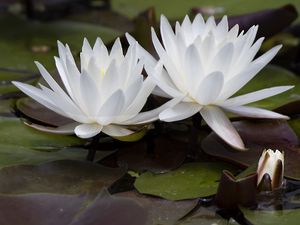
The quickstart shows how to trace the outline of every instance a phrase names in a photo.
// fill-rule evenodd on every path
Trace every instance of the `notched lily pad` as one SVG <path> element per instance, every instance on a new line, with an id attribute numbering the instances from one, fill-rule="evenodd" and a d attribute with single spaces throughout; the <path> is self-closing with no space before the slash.
<path id="1" fill-rule="evenodd" d="M 161 197 L 166 199 L 173 200 L 191 199 L 200 197 L 204 197 L 212 195 L 216 193 L 221 173 L 223 169 L 234 171 L 235 169 L 231 165 L 223 163 L 208 163 L 191 163 L 185 164 L 179 168 L 170 172 L 156 175 L 150 172 L 143 173 L 142 175 L 137 178 L 134 185 L 139 192 L 144 194 L 148 194 Z"/>

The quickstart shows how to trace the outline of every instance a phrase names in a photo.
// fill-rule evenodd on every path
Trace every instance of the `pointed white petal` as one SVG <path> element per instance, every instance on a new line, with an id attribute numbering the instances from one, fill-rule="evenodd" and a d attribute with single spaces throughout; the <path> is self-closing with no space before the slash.
<path id="1" fill-rule="evenodd" d="M 44 67 L 39 62 L 35 62 L 35 63 L 39 70 L 41 74 L 45 80 L 49 85 L 52 89 L 54 91 L 61 95 L 66 95 L 66 94 L 63 90 L 52 77 Z"/>
<path id="2" fill-rule="evenodd" d="M 110 55 L 110 57 L 114 58 L 112 59 L 117 59 L 118 61 L 122 59 L 124 57 L 122 47 L 120 40 L 120 38 L 117 38 L 114 43 L 111 50 Z"/>
<path id="3" fill-rule="evenodd" d="M 289 117 L 278 113 L 263 109 L 253 107 L 245 106 L 238 106 L 234 107 L 221 107 L 228 111 L 238 115 L 247 117 L 256 118 L 260 118 L 279 119 L 289 119 Z"/>
<path id="4" fill-rule="evenodd" d="M 118 73 L 116 60 L 114 60 L 116 59 L 112 60 L 107 70 L 102 79 L 101 89 L 101 93 L 104 98 L 107 96 L 109 96 L 120 87 L 119 82 L 120 81 L 119 76 L 123 74 Z"/>
<path id="5" fill-rule="evenodd" d="M 31 127 L 40 131 L 51 133 L 58 134 L 62 134 L 69 135 L 74 134 L 74 129 L 80 124 L 78 123 L 72 123 L 68 124 L 58 127 L 51 127 L 43 126 L 36 124 L 25 123 L 27 122 L 24 123 L 30 127 Z"/>
<path id="6" fill-rule="evenodd" d="M 228 43 L 221 49 L 219 51 L 215 57 L 213 59 L 211 67 L 212 67 L 213 71 L 209 71 L 209 72 L 218 71 L 222 71 L 222 72 L 226 77 L 228 69 L 231 67 L 232 59 L 234 51 L 234 47 L 232 43 Z"/>
<path id="7" fill-rule="evenodd" d="M 218 97 L 223 86 L 224 80 L 223 74 L 220 72 L 214 72 L 208 75 L 203 79 L 198 87 L 198 89 L 197 93 L 195 97 L 199 104 L 204 105 L 210 104 L 211 103 Z"/>
<path id="8" fill-rule="evenodd" d="M 183 94 L 177 89 L 177 88 L 170 77 L 168 73 L 163 68 L 163 64 L 160 62 L 159 61 L 155 67 L 150 67 L 146 66 L 145 69 L 147 73 L 153 80 L 156 84 L 158 86 L 165 92 L 169 95 L 173 97 L 179 96 Z"/>
<path id="9" fill-rule="evenodd" d="M 77 136 L 81 138 L 90 138 L 94 136 L 95 136 L 100 133 L 103 127 L 99 124 L 94 123 L 92 124 L 81 124 L 77 126 L 76 127 L 74 131 Z"/>
<path id="10" fill-rule="evenodd" d="M 125 102 L 125 98 L 124 94 L 122 90 L 119 89 L 113 93 L 106 101 L 101 107 L 98 113 L 97 114 L 97 120 L 100 124 L 104 125 L 108 125 L 109 123 L 113 122 L 114 118 L 120 114 L 124 107 Z"/>
<path id="11" fill-rule="evenodd" d="M 247 68 L 239 74 L 235 76 L 226 82 L 222 91 L 222 99 L 226 99 L 233 95 L 251 80 L 264 66 L 270 62 L 277 53 L 281 47 L 281 44 L 280 46 L 276 46 L 258 58 L 250 64 L 249 64 L 248 68 Z"/>
<path id="12" fill-rule="evenodd" d="M 124 121 L 118 124 L 127 125 L 143 124 L 152 122 L 156 120 L 158 120 L 159 114 L 164 110 L 170 107 L 172 107 L 182 101 L 182 99 L 186 96 L 182 96 L 180 97 L 174 98 L 167 102 L 161 106 L 155 109 L 145 112 L 140 113 L 134 117 L 128 120 Z"/>
<path id="13" fill-rule="evenodd" d="M 155 84 L 152 79 L 148 78 L 147 77 L 145 81 L 144 79 L 143 85 L 136 97 L 129 106 L 124 113 L 125 114 L 130 118 L 134 116 L 140 112 L 144 106 L 148 98 L 155 86 Z"/>
<path id="14" fill-rule="evenodd" d="M 88 114 L 92 116 L 96 116 L 97 112 L 98 112 L 101 101 L 99 92 L 98 91 L 97 87 L 94 81 L 86 71 L 83 71 L 82 75 L 80 77 L 80 91 L 82 96 L 83 102 L 83 104 L 87 110 Z"/>
<path id="15" fill-rule="evenodd" d="M 238 133 L 232 125 L 231 123 L 224 113 L 220 108 L 213 106 L 206 106 L 208 107 L 203 107 L 200 111 L 200 113 L 208 125 L 212 130 L 226 142 L 233 147 L 242 150 L 246 149 L 245 148 L 244 144 Z"/>
<path id="16" fill-rule="evenodd" d="M 184 65 L 186 73 L 186 77 L 187 87 L 190 91 L 190 92 L 194 94 L 199 84 L 200 80 L 204 75 L 203 67 L 201 61 L 200 56 L 197 49 L 195 45 L 190 45 L 187 49 L 185 53 L 184 61 Z"/>
<path id="17" fill-rule="evenodd" d="M 294 87 L 295 86 L 280 86 L 276 87 L 268 88 L 257 91 L 243 95 L 231 98 L 225 101 L 220 104 L 221 106 L 230 107 L 238 106 L 247 104 L 261 100 L 275 95 L 279 94 L 288 90 Z"/>
<path id="18" fill-rule="evenodd" d="M 193 34 L 195 35 L 199 34 L 202 30 L 204 28 L 205 24 L 204 20 L 201 14 L 197 14 L 192 24 Z"/>
<path id="19" fill-rule="evenodd" d="M 55 112 L 61 115 L 66 116 L 68 115 L 62 110 L 62 109 L 55 105 L 55 104 L 49 97 L 45 95 L 43 91 L 37 88 L 27 84 L 19 82 L 13 81 L 12 83 L 17 87 L 23 92 L 41 104 Z"/>
<path id="20" fill-rule="evenodd" d="M 161 15 L 160 29 L 162 40 L 163 43 L 166 50 L 166 51 L 169 55 L 176 56 L 176 44 L 174 40 L 175 36 L 172 28 L 166 17 L 163 15 Z"/>
<path id="21" fill-rule="evenodd" d="M 159 119 L 166 122 L 170 122 L 182 120 L 190 117 L 197 113 L 202 108 L 200 107 L 203 107 L 196 103 L 181 102 L 174 106 L 165 110 L 159 114 Z"/>
<path id="22" fill-rule="evenodd" d="M 150 67 L 155 67 L 157 60 L 147 51 L 140 45 L 139 45 L 133 37 L 128 33 L 125 34 L 125 35 L 127 39 L 130 44 L 131 45 L 136 44 L 138 48 L 138 53 L 137 53 L 140 59 L 141 60 L 147 65 Z"/>
<path id="23" fill-rule="evenodd" d="M 88 38 L 84 38 L 82 49 L 82 53 L 83 53 L 89 56 L 92 56 L 93 52 L 93 51 L 87 39 Z"/>
<path id="24" fill-rule="evenodd" d="M 114 137 L 127 136 L 133 133 L 134 133 L 134 132 L 121 126 L 115 125 L 111 125 L 113 124 L 106 126 L 103 127 L 102 132 L 110 136 Z"/>

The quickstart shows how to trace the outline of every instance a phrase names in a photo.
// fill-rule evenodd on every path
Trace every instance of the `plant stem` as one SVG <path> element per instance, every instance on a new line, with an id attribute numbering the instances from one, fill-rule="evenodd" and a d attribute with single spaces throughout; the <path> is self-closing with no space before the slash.
<path id="1" fill-rule="evenodd" d="M 91 143 L 90 143 L 87 156 L 86 159 L 87 160 L 93 162 L 96 154 L 97 148 L 98 142 L 99 144 L 100 134 L 99 134 L 95 136 L 94 136 Z"/>

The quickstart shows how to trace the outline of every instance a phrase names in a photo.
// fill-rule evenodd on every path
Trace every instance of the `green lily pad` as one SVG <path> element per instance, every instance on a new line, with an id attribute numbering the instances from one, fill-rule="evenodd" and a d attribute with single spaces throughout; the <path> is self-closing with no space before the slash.
<path id="1" fill-rule="evenodd" d="M 0 29 L 3 31 L 0 38 L 0 46 L 1 54 L 6 56 L 1 58 L 0 63 L 0 67 L 8 67 L 18 69 L 36 71 L 36 67 L 33 61 L 37 60 L 44 64 L 46 68 L 50 70 L 54 68 L 54 63 L 53 56 L 57 54 L 57 40 L 59 40 L 70 45 L 71 49 L 74 53 L 78 53 L 81 48 L 84 37 L 87 37 L 93 43 L 98 36 L 102 38 L 104 42 L 111 41 L 120 34 L 118 31 L 91 24 L 81 22 L 63 21 L 58 21 L 45 23 L 20 19 L 16 17 L 10 16 L 4 14 L 0 16 Z"/>
<path id="2" fill-rule="evenodd" d="M 227 164 L 221 163 L 209 163 L 191 163 L 185 164 L 178 169 L 162 174 L 154 174 L 149 172 L 144 173 L 136 179 L 134 185 L 139 192 L 144 194 L 148 194 L 161 197 L 166 199 L 173 200 L 191 199 L 200 197 L 204 197 L 212 195 L 216 193 L 221 173 L 224 169 L 233 171 L 235 169 L 233 167 Z"/>
<path id="3" fill-rule="evenodd" d="M 15 105 L 16 101 L 15 99 L 7 99 L 5 100 L 0 100 L 0 114 L 1 116 L 5 116 L 9 115 L 10 116 L 14 115 L 13 111 L 15 110 L 13 109 Z"/>
<path id="4" fill-rule="evenodd" d="M 276 86 L 287 85 L 295 85 L 294 88 L 281 94 L 256 102 L 249 104 L 251 106 L 268 109 L 272 110 L 281 106 L 300 99 L 300 78 L 291 72 L 287 70 L 277 66 L 268 66 L 263 69 L 260 73 L 256 75 L 254 79 L 252 80 L 236 94 L 241 95 L 262 89 Z"/>
<path id="5" fill-rule="evenodd" d="M 17 146 L 28 147 L 32 149 L 42 149 L 46 148 L 51 149 L 58 149 L 69 146 L 82 145 L 85 141 L 76 137 L 63 135 L 50 134 L 38 131 L 28 127 L 18 118 L 8 118 L 0 117 L 0 141 L 1 145 L 10 145 Z"/>
<path id="6" fill-rule="evenodd" d="M 37 165 L 24 165 L 7 167 L 0 170 L 0 193 L 5 194 L 45 193 L 74 194 L 87 193 L 94 194 L 98 193 L 101 188 L 108 187 L 126 173 L 125 168 L 110 168 L 101 166 L 97 164 L 86 161 L 62 160 L 50 162 Z"/>
<path id="7" fill-rule="evenodd" d="M 266 225 L 272 225 L 276 224 L 285 225 L 297 225 L 299 224 L 300 214 L 300 209 L 287 210 L 269 211 L 265 211 L 251 210 L 243 208 L 241 208 L 242 212 L 243 212 L 245 217 L 253 224 Z"/>
<path id="8" fill-rule="evenodd" d="M 18 118 L 8 118 L 0 117 L 0 168 L 12 165 L 27 164 L 31 165 L 54 160 L 65 159 L 71 159 L 84 160 L 87 154 L 87 150 L 82 148 L 66 148 L 68 147 L 82 145 L 84 141 L 76 137 L 43 133 L 28 127 Z"/>

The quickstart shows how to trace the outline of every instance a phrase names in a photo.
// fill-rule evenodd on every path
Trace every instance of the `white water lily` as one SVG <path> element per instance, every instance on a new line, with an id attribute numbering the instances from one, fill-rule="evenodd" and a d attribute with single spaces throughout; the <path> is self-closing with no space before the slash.
<path id="1" fill-rule="evenodd" d="M 119 38 L 116 40 L 110 52 L 107 49 L 99 37 L 92 48 L 86 39 L 84 40 L 82 50 L 80 54 L 81 66 L 80 71 L 76 66 L 75 61 L 68 46 L 58 42 L 59 57 L 55 57 L 55 63 L 66 92 L 62 89 L 46 70 L 40 63 L 36 62 L 38 69 L 50 88 L 44 86 L 39 84 L 40 88 L 35 87 L 24 83 L 17 82 L 13 82 L 18 88 L 38 102 L 57 113 L 61 115 L 72 119 L 77 122 L 61 127 L 49 129 L 39 126 L 32 126 L 38 129 L 51 132 L 69 134 L 75 133 L 78 137 L 85 138 L 93 137 L 101 132 L 111 136 L 127 136 L 134 132 L 127 128 L 127 125 L 143 124 L 158 119 L 158 114 L 166 105 L 154 110 L 140 113 L 148 97 L 151 93 L 155 85 L 150 79 L 144 79 L 141 73 L 143 69 L 143 65 L 137 57 L 137 48 L 134 44 L 130 46 L 125 56 L 124 56 Z"/>
<path id="2" fill-rule="evenodd" d="M 264 150 L 259 160 L 257 170 L 258 177 L 257 178 L 257 185 L 260 185 L 265 176 L 267 175 L 270 180 L 265 181 L 269 181 L 271 183 L 266 186 L 272 189 L 268 191 L 270 191 L 280 187 L 282 185 L 284 172 L 284 154 L 278 150 L 274 151 L 270 149 L 266 150 Z"/>
<path id="3" fill-rule="evenodd" d="M 251 27 L 246 33 L 239 32 L 238 24 L 229 30 L 226 16 L 216 25 L 214 17 L 209 17 L 206 23 L 199 13 L 192 22 L 187 15 L 182 23 L 176 22 L 175 33 L 165 17 L 161 16 L 160 30 L 163 46 L 152 27 L 152 41 L 159 57 L 159 62 L 139 45 L 139 55 L 145 63 L 146 72 L 153 78 L 160 89 L 154 92 L 160 95 L 171 98 L 182 98 L 181 102 L 161 112 L 159 116 L 161 120 L 169 122 L 185 119 L 199 112 L 208 125 L 226 142 L 237 149 L 245 149 L 243 141 L 226 116 L 223 110 L 242 116 L 259 118 L 288 119 L 288 117 L 274 112 L 245 105 L 289 90 L 293 86 L 284 86 L 269 88 L 236 97 L 231 97 L 249 81 L 274 57 L 282 46 L 276 46 L 258 58 L 254 59 L 262 43 L 264 38 L 260 38 L 255 41 L 258 26 Z M 128 33 L 127 38 L 130 43 L 136 42 Z"/>

